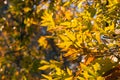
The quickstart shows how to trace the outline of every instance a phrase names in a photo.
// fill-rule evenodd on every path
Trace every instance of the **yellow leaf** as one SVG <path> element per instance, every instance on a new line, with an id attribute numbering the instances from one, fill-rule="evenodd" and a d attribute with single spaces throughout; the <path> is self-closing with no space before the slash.
<path id="1" fill-rule="evenodd" d="M 65 78 L 65 80 L 74 80 L 72 75 L 71 77 Z"/>
<path id="2" fill-rule="evenodd" d="M 69 10 L 65 12 L 65 18 L 69 20 L 71 19 L 72 14 L 73 13 Z"/>
<path id="3" fill-rule="evenodd" d="M 99 63 L 95 63 L 93 66 L 93 67 L 95 71 L 100 70 L 100 64 Z"/>
<path id="4" fill-rule="evenodd" d="M 50 63 L 54 64 L 58 64 L 61 63 L 55 60 L 50 60 Z"/>
<path id="5" fill-rule="evenodd" d="M 111 24 L 113 25 L 106 27 L 105 28 L 106 33 L 108 31 L 114 31 L 114 23 Z"/>
<path id="6" fill-rule="evenodd" d="M 50 30 L 54 28 L 55 27 L 55 23 L 53 19 L 53 13 L 48 13 L 48 11 L 45 11 L 43 17 L 42 15 L 41 19 L 42 17 L 41 26 L 48 26 L 47 30 L 49 31 Z"/>
<path id="7" fill-rule="evenodd" d="M 98 79 L 96 80 L 106 80 L 102 77 L 100 76 L 96 78 Z"/>
<path id="8" fill-rule="evenodd" d="M 43 46 L 43 48 L 46 48 L 48 44 L 48 43 L 45 37 L 43 36 L 39 38 L 38 42 L 40 46 Z"/>
<path id="9" fill-rule="evenodd" d="M 86 0 L 81 0 L 79 4 L 78 3 L 78 8 L 81 8 L 82 7 L 82 3 Z"/>
<path id="10" fill-rule="evenodd" d="M 41 59 L 40 64 L 48 64 L 50 63 L 44 60 L 42 60 Z"/>
<path id="11" fill-rule="evenodd" d="M 76 27 L 78 24 L 78 22 L 76 18 L 74 18 L 71 22 L 71 27 Z"/>
<path id="12" fill-rule="evenodd" d="M 69 39 L 64 35 L 59 35 L 60 38 L 64 41 L 69 41 Z"/>
<path id="13" fill-rule="evenodd" d="M 99 30 L 98 24 L 94 21 L 94 24 L 92 28 L 92 31 L 96 31 Z"/>
<path id="14" fill-rule="evenodd" d="M 65 26 L 69 27 L 71 23 L 67 21 L 60 23 L 61 26 Z"/>
<path id="15" fill-rule="evenodd" d="M 51 76 L 42 74 L 42 76 L 49 80 L 53 80 Z"/>
<path id="16" fill-rule="evenodd" d="M 32 9 L 28 7 L 24 7 L 26 8 L 23 8 L 24 12 L 26 12 L 26 13 L 30 11 Z"/>
<path id="17" fill-rule="evenodd" d="M 67 31 L 66 32 L 67 35 L 66 35 L 70 40 L 71 41 L 72 40 L 74 42 L 76 40 L 75 35 L 73 32 Z"/>
<path id="18" fill-rule="evenodd" d="M 83 75 L 87 80 L 89 77 L 89 75 L 87 71 L 85 71 L 84 70 Z"/>
<path id="19" fill-rule="evenodd" d="M 86 80 L 82 77 L 78 76 L 77 79 L 82 80 Z"/>
<path id="20" fill-rule="evenodd" d="M 70 75 L 72 75 L 72 71 L 68 68 L 67 69 L 67 73 Z"/>
<path id="21" fill-rule="evenodd" d="M 57 76 L 58 75 L 61 75 L 63 71 L 59 68 L 57 67 L 55 67 L 56 71 Z"/>
<path id="22" fill-rule="evenodd" d="M 63 6 L 66 6 L 70 4 L 70 1 L 66 1 L 68 2 L 65 2 Z"/>
<path id="23" fill-rule="evenodd" d="M 85 61 L 85 65 L 87 65 L 91 63 L 95 58 L 94 56 L 89 56 Z"/>
<path id="24" fill-rule="evenodd" d="M 120 2 L 120 0 L 108 0 L 110 4 L 111 5 L 116 4 Z"/>
<path id="25" fill-rule="evenodd" d="M 66 42 L 68 41 L 57 44 L 60 48 L 64 48 L 64 50 L 69 48 L 72 44 L 72 42 Z"/>
<path id="26" fill-rule="evenodd" d="M 49 65 L 45 65 L 41 67 L 38 68 L 41 70 L 45 70 L 51 67 Z"/>
<path id="27" fill-rule="evenodd" d="M 100 33 L 100 32 L 96 32 L 95 34 L 96 36 L 95 37 L 99 44 L 100 42 L 101 44 Z"/>
<path id="28" fill-rule="evenodd" d="M 95 72 L 90 69 L 89 67 L 84 64 L 80 63 L 81 68 L 89 73 L 93 76 L 96 76 Z"/>
<path id="29" fill-rule="evenodd" d="M 27 24 L 25 25 L 29 27 L 31 24 L 36 24 L 38 23 L 34 21 L 33 18 L 28 18 L 24 20 L 24 23 Z"/>
<path id="30" fill-rule="evenodd" d="M 77 51 L 75 49 L 71 49 L 66 53 L 65 52 L 64 57 L 70 56 L 76 53 Z"/>

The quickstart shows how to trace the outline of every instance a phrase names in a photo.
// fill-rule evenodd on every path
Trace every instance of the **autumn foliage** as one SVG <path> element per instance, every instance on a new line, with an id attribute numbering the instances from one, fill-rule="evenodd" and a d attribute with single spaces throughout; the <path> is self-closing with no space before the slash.
<path id="1" fill-rule="evenodd" d="M 119 80 L 120 78 L 120 23 L 120 0 L 11 0 L 7 2 L 1 1 L 6 5 L 0 4 L 4 7 L 0 7 L 0 12 L 4 12 L 0 16 L 0 80 L 14 80 L 18 79 L 23 80 L 43 80 L 41 79 L 50 80 Z"/>

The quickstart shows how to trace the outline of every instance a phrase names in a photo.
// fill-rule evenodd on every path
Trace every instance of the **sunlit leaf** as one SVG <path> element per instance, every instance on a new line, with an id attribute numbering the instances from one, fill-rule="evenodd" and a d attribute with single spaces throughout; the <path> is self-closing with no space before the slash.
<path id="1" fill-rule="evenodd" d="M 82 68 L 86 71 L 88 71 L 88 73 L 89 73 L 93 76 L 95 77 L 96 75 L 90 68 L 85 65 L 81 63 L 82 64 L 80 64 Z"/>
<path id="2" fill-rule="evenodd" d="M 108 0 L 111 5 L 114 4 L 116 4 L 120 2 L 120 0 Z"/>
<path id="3" fill-rule="evenodd" d="M 69 31 L 66 31 L 66 36 L 71 40 L 74 42 L 76 39 L 74 33 Z"/>
<path id="4" fill-rule="evenodd" d="M 53 80 L 51 76 L 46 75 L 42 74 L 42 76 L 49 80 Z"/>
<path id="5" fill-rule="evenodd" d="M 65 78 L 65 80 L 73 80 L 73 79 L 72 75 L 71 77 Z"/>
<path id="6" fill-rule="evenodd" d="M 86 59 L 85 64 L 86 65 L 87 65 L 91 63 L 95 58 L 94 56 L 90 56 Z"/>
<path id="7" fill-rule="evenodd" d="M 44 60 L 42 60 L 41 59 L 40 64 L 48 64 L 50 63 Z"/>
<path id="8" fill-rule="evenodd" d="M 99 42 L 97 43 L 101 43 L 100 34 L 100 32 L 96 32 L 95 35 L 97 36 L 95 36 L 97 41 Z"/>
<path id="9" fill-rule="evenodd" d="M 100 70 L 100 64 L 99 63 L 95 63 L 93 66 L 94 70 L 96 71 Z"/>
<path id="10" fill-rule="evenodd" d="M 76 27 L 78 24 L 78 22 L 76 18 L 74 18 L 71 22 L 70 27 Z"/>
<path id="11" fill-rule="evenodd" d="M 66 1 L 63 6 L 67 6 L 71 3 L 69 1 Z"/>
<path id="12" fill-rule="evenodd" d="M 89 75 L 87 71 L 85 71 L 84 70 L 83 75 L 85 78 L 86 79 L 90 78 L 89 77 Z"/>
<path id="13" fill-rule="evenodd" d="M 67 73 L 70 75 L 72 75 L 72 71 L 68 68 L 67 69 Z"/>
<path id="14" fill-rule="evenodd" d="M 69 10 L 65 12 L 65 18 L 69 20 L 71 19 L 72 14 L 70 10 Z"/>
<path id="15" fill-rule="evenodd" d="M 45 37 L 41 36 L 43 37 L 39 38 L 38 43 L 39 41 L 39 45 L 44 47 L 45 48 L 46 48 L 48 43 Z"/>
<path id="16" fill-rule="evenodd" d="M 77 53 L 78 52 L 74 49 L 70 49 L 71 50 L 67 50 L 69 51 L 63 55 L 66 57 L 69 56 L 73 56 L 72 55 Z"/>
<path id="17" fill-rule="evenodd" d="M 62 75 L 63 73 L 63 72 L 59 67 L 55 67 L 56 71 L 57 76 L 58 75 Z"/>
<path id="18" fill-rule="evenodd" d="M 83 2 L 86 0 L 81 0 L 78 5 L 78 8 L 81 8 L 83 6 Z"/>
<path id="19" fill-rule="evenodd" d="M 60 48 L 67 49 L 72 45 L 72 42 L 63 42 L 59 44 L 57 44 Z"/>
<path id="20" fill-rule="evenodd" d="M 69 27 L 71 23 L 67 21 L 65 22 L 60 23 L 60 25 Z"/>
<path id="21" fill-rule="evenodd" d="M 112 31 L 113 33 L 114 29 L 114 23 L 111 23 L 113 24 L 107 27 L 105 27 L 105 31 L 107 32 L 108 31 Z"/>
<path id="22" fill-rule="evenodd" d="M 77 79 L 82 80 L 86 80 L 82 77 L 78 76 Z"/>
<path id="23" fill-rule="evenodd" d="M 53 19 L 53 14 L 52 13 L 48 13 L 48 11 L 45 11 L 44 14 L 45 15 L 40 18 L 44 19 L 40 22 L 42 23 L 41 26 L 47 26 L 48 28 L 47 29 L 48 31 L 55 27 L 55 23 Z"/>
<path id="24" fill-rule="evenodd" d="M 98 78 L 97 76 L 97 80 L 106 80 L 104 78 L 99 76 Z"/>
<path id="25" fill-rule="evenodd" d="M 45 70 L 51 67 L 49 65 L 45 65 L 38 68 L 41 70 Z"/>
<path id="26" fill-rule="evenodd" d="M 32 8 L 26 7 L 23 9 L 25 13 L 29 12 L 31 9 Z"/>

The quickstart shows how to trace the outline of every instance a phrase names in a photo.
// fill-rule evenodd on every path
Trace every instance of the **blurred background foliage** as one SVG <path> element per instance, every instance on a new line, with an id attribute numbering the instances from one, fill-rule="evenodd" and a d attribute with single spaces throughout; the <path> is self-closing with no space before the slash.
<path id="1" fill-rule="evenodd" d="M 115 80 L 120 79 L 120 67 L 119 63 L 120 59 L 120 5 L 120 0 L 62 0 L 0 0 L 0 79 L 3 80 L 42 80 Z"/>

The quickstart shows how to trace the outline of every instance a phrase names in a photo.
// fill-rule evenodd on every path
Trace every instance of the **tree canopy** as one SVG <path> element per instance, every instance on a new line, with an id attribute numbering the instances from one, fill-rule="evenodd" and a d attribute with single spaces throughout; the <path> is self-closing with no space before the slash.
<path id="1" fill-rule="evenodd" d="M 43 79 L 52 80 L 115 80 L 120 79 L 120 21 L 120 0 L 0 0 L 0 58 L 0 79 L 3 80 L 39 80 Z"/>

